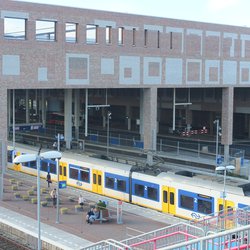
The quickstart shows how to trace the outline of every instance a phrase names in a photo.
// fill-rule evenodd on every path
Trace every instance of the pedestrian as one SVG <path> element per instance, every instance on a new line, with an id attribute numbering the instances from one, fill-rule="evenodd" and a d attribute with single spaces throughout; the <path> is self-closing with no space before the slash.
<path id="1" fill-rule="evenodd" d="M 56 207 L 57 197 L 56 188 L 55 188 L 51 191 L 50 195 L 52 199 L 53 203 L 53 207 L 55 208 Z"/>
<path id="2" fill-rule="evenodd" d="M 48 184 L 48 188 L 49 188 L 51 183 L 52 183 L 51 178 L 51 176 L 49 172 L 47 174 L 46 180 Z"/>
<path id="3" fill-rule="evenodd" d="M 79 196 L 78 203 L 81 207 L 83 211 L 83 206 L 85 201 L 86 201 L 81 194 Z"/>

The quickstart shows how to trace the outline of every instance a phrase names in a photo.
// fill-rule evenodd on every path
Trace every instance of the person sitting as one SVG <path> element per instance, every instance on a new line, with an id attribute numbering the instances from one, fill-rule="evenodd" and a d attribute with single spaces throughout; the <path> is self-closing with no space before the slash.
<path id="1" fill-rule="evenodd" d="M 87 213 L 86 220 L 88 224 L 92 224 L 93 222 L 94 221 L 99 218 L 100 214 L 99 210 L 97 208 L 93 209 L 95 208 L 91 208 L 91 210 Z"/>
<path id="2" fill-rule="evenodd" d="M 83 207 L 85 200 L 81 194 L 79 196 L 78 203 L 81 207 L 83 210 Z"/>

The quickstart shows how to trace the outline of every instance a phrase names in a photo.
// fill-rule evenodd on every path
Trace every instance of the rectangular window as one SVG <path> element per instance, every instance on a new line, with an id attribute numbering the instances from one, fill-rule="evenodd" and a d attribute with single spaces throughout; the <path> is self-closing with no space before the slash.
<path id="1" fill-rule="evenodd" d="M 41 171 L 47 172 L 48 170 L 48 163 L 47 162 L 42 160 L 41 163 L 41 169 L 40 167 Z"/>
<path id="2" fill-rule="evenodd" d="M 50 167 L 49 170 L 50 173 L 56 174 L 57 172 L 56 162 L 52 162 L 54 163 L 50 162 L 49 167 Z"/>
<path id="3" fill-rule="evenodd" d="M 98 185 L 102 185 L 102 182 L 101 175 L 98 175 Z"/>
<path id="4" fill-rule="evenodd" d="M 93 184 L 97 184 L 97 181 L 96 174 L 93 174 Z"/>
<path id="5" fill-rule="evenodd" d="M 191 197 L 185 195 L 181 195 L 180 206 L 183 208 L 190 209 L 188 210 L 193 210 L 194 208 L 194 199 L 195 198 Z"/>
<path id="6" fill-rule="evenodd" d="M 56 22 L 54 21 L 47 21 L 37 20 L 36 23 L 36 40 L 41 41 L 56 41 Z"/>
<path id="7" fill-rule="evenodd" d="M 212 202 L 210 201 L 198 199 L 198 212 L 200 213 L 207 214 L 211 214 L 212 212 Z"/>
<path id="8" fill-rule="evenodd" d="M 11 39 L 25 40 L 26 38 L 26 19 L 17 18 L 13 18 L 5 17 L 4 20 L 4 38 Z"/>
<path id="9" fill-rule="evenodd" d="M 144 31 L 144 46 L 147 46 L 148 42 L 148 31 L 146 28 Z"/>
<path id="10" fill-rule="evenodd" d="M 157 31 L 157 48 L 160 48 L 160 31 Z"/>
<path id="11" fill-rule="evenodd" d="M 106 29 L 106 44 L 111 44 L 111 37 L 112 27 L 111 26 L 107 26 Z"/>
<path id="12" fill-rule="evenodd" d="M 132 33 L 132 45 L 135 46 L 136 44 L 136 30 L 137 29 L 133 28 Z"/>
<path id="13" fill-rule="evenodd" d="M 87 26 L 86 24 L 86 43 L 89 44 L 96 44 L 97 42 L 97 34 L 98 26 L 96 25 L 92 25 L 88 24 Z"/>
<path id="14" fill-rule="evenodd" d="M 147 188 L 148 196 L 149 199 L 157 201 L 158 195 L 157 189 L 155 188 L 149 187 Z"/>
<path id="15" fill-rule="evenodd" d="M 109 188 L 114 189 L 115 187 L 114 185 L 115 181 L 114 183 L 114 178 L 108 177 L 107 176 L 105 180 L 106 184 L 106 187 Z"/>
<path id="16" fill-rule="evenodd" d="M 136 195 L 140 197 L 144 197 L 144 186 L 139 184 L 135 184 L 135 195 Z"/>
<path id="17" fill-rule="evenodd" d="M 174 33 L 170 32 L 170 49 L 174 48 L 172 46 L 173 38 L 173 34 Z"/>
<path id="18" fill-rule="evenodd" d="M 31 161 L 29 164 L 30 168 L 37 169 L 37 162 L 35 161 Z"/>
<path id="19" fill-rule="evenodd" d="M 90 182 L 89 169 L 87 168 L 84 168 L 80 169 L 80 180 L 84 182 L 89 183 Z"/>
<path id="20" fill-rule="evenodd" d="M 163 191 L 163 201 L 164 203 L 168 203 L 168 192 L 167 191 Z"/>
<path id="21" fill-rule="evenodd" d="M 170 204 L 173 205 L 175 204 L 175 200 L 174 197 L 175 199 L 175 194 L 172 192 L 170 192 Z"/>
<path id="22" fill-rule="evenodd" d="M 66 42 L 76 43 L 77 41 L 77 24 L 75 23 L 66 23 L 65 26 L 65 38 Z"/>
<path id="23" fill-rule="evenodd" d="M 118 30 L 118 45 L 123 45 L 124 43 L 124 28 L 123 27 L 119 27 Z"/>
<path id="24" fill-rule="evenodd" d="M 70 168 L 69 171 L 69 177 L 72 179 L 78 180 L 78 169 L 72 168 Z"/>
<path id="25" fill-rule="evenodd" d="M 126 181 L 122 180 L 117 180 L 117 190 L 121 191 L 126 192 Z"/>

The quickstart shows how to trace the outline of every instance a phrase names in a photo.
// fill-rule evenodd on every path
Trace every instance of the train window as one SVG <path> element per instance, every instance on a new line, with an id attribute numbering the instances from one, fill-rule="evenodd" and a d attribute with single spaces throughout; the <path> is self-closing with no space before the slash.
<path id="1" fill-rule="evenodd" d="M 212 212 L 212 202 L 210 201 L 198 199 L 198 212 L 205 214 L 211 214 Z"/>
<path id="2" fill-rule="evenodd" d="M 194 199 L 195 198 L 184 195 L 181 195 L 180 198 L 181 198 L 180 201 L 180 206 L 187 209 L 193 210 L 194 208 Z"/>
<path id="3" fill-rule="evenodd" d="M 135 185 L 135 195 L 142 197 L 144 196 L 144 185 L 136 184 Z"/>
<path id="4" fill-rule="evenodd" d="M 59 172 L 61 176 L 63 172 L 63 167 L 64 166 L 60 165 L 60 169 Z"/>
<path id="5" fill-rule="evenodd" d="M 98 175 L 98 185 L 101 185 L 102 184 L 101 179 L 101 175 Z"/>
<path id="6" fill-rule="evenodd" d="M 48 162 L 44 161 L 41 161 L 41 170 L 45 172 L 49 171 L 48 170 Z"/>
<path id="7" fill-rule="evenodd" d="M 163 191 L 163 201 L 164 203 L 168 203 L 168 192 L 167 191 Z"/>
<path id="8" fill-rule="evenodd" d="M 114 178 L 106 177 L 105 181 L 107 189 L 108 188 L 114 189 L 115 188 L 114 183 Z"/>
<path id="9" fill-rule="evenodd" d="M 90 182 L 89 171 L 86 171 L 80 170 L 80 180 L 84 182 L 88 182 L 89 183 Z"/>
<path id="10" fill-rule="evenodd" d="M 73 179 L 78 180 L 78 169 L 72 168 L 70 168 L 69 173 L 69 178 Z"/>
<path id="11" fill-rule="evenodd" d="M 50 171 L 48 172 L 55 174 L 57 173 L 57 168 L 55 163 L 50 162 L 49 167 L 50 167 Z"/>
<path id="12" fill-rule="evenodd" d="M 7 158 L 8 162 L 12 162 L 12 157 L 13 151 L 8 150 Z"/>
<path id="13" fill-rule="evenodd" d="M 32 168 L 36 169 L 37 167 L 36 168 L 37 162 L 35 161 L 31 161 L 29 166 Z"/>
<path id="14" fill-rule="evenodd" d="M 147 189 L 148 193 L 148 197 L 149 199 L 157 201 L 158 195 L 157 189 L 156 188 L 148 187 Z"/>
<path id="15" fill-rule="evenodd" d="M 173 205 L 175 204 L 175 194 L 172 192 L 170 192 L 170 204 Z"/>
<path id="16" fill-rule="evenodd" d="M 125 193 L 126 189 L 126 181 L 122 180 L 117 180 L 117 190 L 122 191 L 124 191 Z"/>
<path id="17" fill-rule="evenodd" d="M 66 169 L 66 167 L 63 168 L 64 172 L 63 170 L 63 176 L 67 176 Z"/>
<path id="18" fill-rule="evenodd" d="M 93 174 L 93 184 L 97 184 L 96 174 Z"/>

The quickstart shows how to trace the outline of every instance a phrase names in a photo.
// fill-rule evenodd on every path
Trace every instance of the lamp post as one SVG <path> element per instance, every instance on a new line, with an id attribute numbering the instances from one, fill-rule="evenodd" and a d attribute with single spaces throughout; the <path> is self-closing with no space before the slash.
<path id="1" fill-rule="evenodd" d="M 41 149 L 40 148 L 38 154 L 28 154 L 20 155 L 14 158 L 13 163 L 17 164 L 22 163 L 34 161 L 36 161 L 37 169 L 37 217 L 38 237 L 38 250 L 41 250 L 41 231 L 40 212 L 40 175 L 41 159 L 59 159 L 63 156 L 62 155 L 60 152 L 56 151 L 50 151 L 39 154 Z"/>
<path id="2" fill-rule="evenodd" d="M 227 170 L 234 170 L 235 168 L 236 167 L 232 165 L 229 165 L 225 166 L 219 166 L 214 169 L 217 171 L 224 171 L 224 175 L 223 190 L 223 210 L 225 210 L 226 193 L 226 176 Z"/>
<path id="3" fill-rule="evenodd" d="M 109 110 L 107 113 L 107 157 L 109 157 L 109 121 L 111 118 L 111 114 L 112 114 Z"/>

